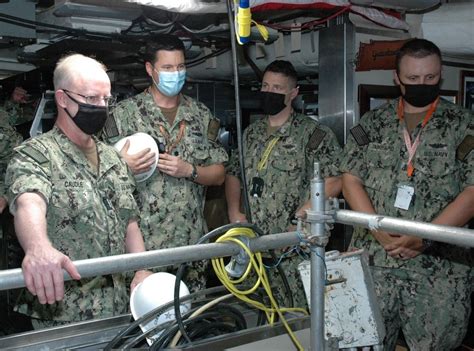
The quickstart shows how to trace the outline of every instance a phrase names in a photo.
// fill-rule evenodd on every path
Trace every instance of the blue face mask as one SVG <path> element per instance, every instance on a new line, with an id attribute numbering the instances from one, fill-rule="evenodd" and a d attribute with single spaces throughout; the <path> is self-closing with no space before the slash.
<path id="1" fill-rule="evenodd" d="M 155 85 L 158 90 L 163 94 L 169 97 L 175 96 L 179 94 L 185 82 L 186 74 L 186 70 L 176 71 L 170 72 L 158 71 L 155 69 L 159 76 L 159 81 L 158 83 L 152 78 Z"/>

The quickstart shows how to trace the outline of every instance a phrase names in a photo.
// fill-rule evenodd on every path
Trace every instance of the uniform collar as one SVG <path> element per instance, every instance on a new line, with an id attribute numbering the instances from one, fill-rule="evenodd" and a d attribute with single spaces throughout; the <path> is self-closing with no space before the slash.
<path id="1" fill-rule="evenodd" d="M 75 144 L 56 126 L 54 126 L 51 132 L 55 141 L 60 147 L 61 151 L 76 163 L 82 165 L 88 169 L 92 169 L 87 158 L 80 148 Z M 115 160 L 119 159 L 118 155 L 114 156 L 110 154 L 115 152 L 112 148 L 101 143 L 95 136 L 92 136 L 95 142 L 98 151 L 99 169 L 99 177 L 117 164 Z"/>
<path id="2" fill-rule="evenodd" d="M 291 135 L 291 131 L 293 126 L 293 122 L 295 118 L 296 114 L 296 113 L 293 109 L 289 117 L 280 127 L 280 128 L 275 131 L 271 136 L 287 137 Z M 266 126 L 268 126 L 268 119 L 271 117 L 266 117 L 265 122 Z"/>
<path id="3" fill-rule="evenodd" d="M 188 121 L 188 122 L 193 120 L 193 114 L 188 112 L 188 110 L 192 103 L 192 99 L 181 93 L 180 92 L 180 97 L 179 101 L 178 108 L 175 120 L 173 124 L 179 123 L 182 120 Z M 160 107 L 156 103 L 151 93 L 147 89 L 143 93 L 143 98 L 149 107 L 150 106 L 159 111 L 159 117 L 162 121 L 166 121 L 166 119 L 161 111 Z"/>

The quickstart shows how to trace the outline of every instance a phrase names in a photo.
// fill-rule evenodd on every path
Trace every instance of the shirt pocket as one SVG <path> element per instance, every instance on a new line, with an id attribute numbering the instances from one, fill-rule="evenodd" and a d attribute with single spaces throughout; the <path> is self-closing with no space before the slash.
<path id="1" fill-rule="evenodd" d="M 51 196 L 51 204 L 56 212 L 66 214 L 70 217 L 87 214 L 93 205 L 93 201 L 94 199 L 92 187 L 86 181 L 67 181 L 62 184 L 53 186 Z"/>
<path id="2" fill-rule="evenodd" d="M 426 198 L 438 203 L 442 206 L 451 201 L 457 196 L 460 191 L 460 186 L 461 182 L 459 168 L 457 166 L 454 151 L 447 149 L 424 148 L 417 156 L 415 162 L 415 174 L 419 179 L 417 193 L 423 194 Z"/>
<path id="3" fill-rule="evenodd" d="M 395 172 L 399 157 L 393 148 L 385 144 L 375 143 L 371 143 L 367 148 L 364 158 L 367 165 L 367 175 L 364 181 L 364 185 L 368 188 L 378 191 L 391 194 L 393 192 L 395 179 L 394 172 Z"/>
<path id="4" fill-rule="evenodd" d="M 202 138 L 193 137 L 187 140 L 187 149 L 188 153 L 187 157 L 193 164 L 200 165 L 204 165 L 209 158 L 209 147 L 206 140 L 205 142 Z"/>
<path id="5" fill-rule="evenodd" d="M 304 160 L 298 159 L 295 157 L 285 159 L 285 158 L 276 159 L 272 161 L 269 171 L 265 177 L 271 184 L 272 189 L 275 194 L 292 194 L 293 197 L 300 197 L 305 190 L 303 188 L 305 180 L 307 177 L 303 165 Z"/>

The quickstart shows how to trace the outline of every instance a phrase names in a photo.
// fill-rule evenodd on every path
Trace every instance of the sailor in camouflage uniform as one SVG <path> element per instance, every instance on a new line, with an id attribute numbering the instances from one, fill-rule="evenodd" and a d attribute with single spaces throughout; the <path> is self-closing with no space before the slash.
<path id="1" fill-rule="evenodd" d="M 18 145 L 22 142 L 22 138 L 20 134 L 12 127 L 9 121 L 9 116 L 7 112 L 2 108 L 0 108 L 0 212 L 1 214 L 7 205 L 6 194 L 6 190 L 4 180 L 5 175 L 8 163 L 13 155 L 13 151 L 14 147 Z M 2 229 L 0 226 L 0 232 Z"/>
<path id="2" fill-rule="evenodd" d="M 354 210 L 444 225 L 463 226 L 471 219 L 474 207 L 474 155 L 472 151 L 474 134 L 472 113 L 438 97 L 441 74 L 441 53 L 432 42 L 415 38 L 404 45 L 397 56 L 396 82 L 400 85 L 402 97 L 364 115 L 357 126 L 351 130 L 342 164 L 344 196 Z M 363 248 L 368 251 L 387 333 L 385 344 L 385 350 L 394 350 L 400 327 L 411 350 L 452 350 L 460 344 L 466 331 L 470 308 L 469 274 L 471 266 L 468 248 L 429 241 L 407 235 L 395 235 L 377 230 L 370 231 L 356 226 L 351 244 L 352 248 Z M 411 160 L 407 148 L 413 151 Z"/>
<path id="3" fill-rule="evenodd" d="M 151 135 L 161 146 L 157 169 L 149 179 L 138 184 L 138 200 L 141 216 L 140 227 L 144 235 L 145 244 L 148 250 L 153 250 L 195 244 L 201 236 L 207 232 L 203 211 L 206 186 L 223 184 L 224 178 L 224 167 L 222 163 L 227 161 L 227 153 L 216 141 L 219 127 L 219 123 L 205 106 L 180 92 L 185 81 L 185 61 L 183 44 L 177 37 L 170 35 L 163 35 L 156 39 L 156 43 L 148 47 L 145 59 L 147 72 L 154 83 L 143 92 L 118 104 L 113 112 L 113 119 L 108 122 L 105 135 L 109 142 L 115 142 L 122 137 L 141 132 Z M 127 143 L 121 152 L 122 156 L 133 171 L 137 174 L 148 169 L 154 160 L 152 152 L 127 155 Z M 185 281 L 191 290 L 203 288 L 206 282 L 205 262 L 196 262 L 193 269 L 188 269 Z M 175 268 L 169 267 L 167 271 L 175 274 Z"/>
<path id="4" fill-rule="evenodd" d="M 297 74 L 289 61 L 275 61 L 266 68 L 262 83 L 261 91 L 263 112 L 269 116 L 253 123 L 245 130 L 243 140 L 245 168 L 252 220 L 265 234 L 286 232 L 292 226 L 291 221 L 295 216 L 304 217 L 304 210 L 310 207 L 310 180 L 312 179 L 314 162 L 319 161 L 321 165 L 322 175 L 326 180 L 326 196 L 337 196 L 341 188 L 341 182 L 338 173 L 338 159 L 340 147 L 334 135 L 330 129 L 317 123 L 310 118 L 292 111 L 291 103 L 298 94 Z M 226 193 L 230 222 L 248 221 L 241 211 L 241 185 L 238 155 L 234 153 L 226 169 Z M 287 276 L 290 287 L 297 287 L 294 293 L 295 306 L 306 307 L 306 301 L 297 266 L 303 259 L 296 254 L 282 260 L 281 264 Z M 280 277 L 275 268 L 271 268 L 270 275 L 275 293 L 282 305 L 289 306 L 289 300 Z"/>
<path id="5" fill-rule="evenodd" d="M 9 117 L 9 123 L 14 126 L 22 124 L 33 120 L 34 116 L 35 108 L 35 103 L 29 102 L 29 95 L 27 91 L 21 87 L 15 87 L 11 95 L 10 99 L 6 100 L 3 106 Z"/>
<path id="6" fill-rule="evenodd" d="M 120 274 L 82 279 L 72 261 L 82 259 L 145 251 L 144 244 L 137 222 L 138 210 L 132 193 L 135 186 L 133 178 L 126 165 L 115 150 L 91 136 L 102 128 L 107 118 L 107 105 L 110 97 L 110 82 L 103 66 L 93 59 L 75 54 L 64 58 L 58 62 L 54 75 L 55 95 L 58 111 L 57 122 L 52 130 L 17 147 L 7 170 L 6 182 L 9 187 L 8 195 L 11 213 L 15 215 L 15 227 L 19 241 L 26 253 L 22 265 L 27 291 L 20 297 L 17 307 L 19 312 L 33 317 L 33 326 L 37 328 L 67 322 L 114 316 L 126 312 L 128 304 L 124 275 Z M 136 273 L 132 286 L 136 285 L 150 273 L 144 270 Z M 62 269 L 66 270 L 75 281 L 63 284 Z"/>

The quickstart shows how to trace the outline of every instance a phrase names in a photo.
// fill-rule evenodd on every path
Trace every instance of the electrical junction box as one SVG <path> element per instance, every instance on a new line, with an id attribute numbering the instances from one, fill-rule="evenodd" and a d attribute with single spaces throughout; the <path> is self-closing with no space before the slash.
<path id="1" fill-rule="evenodd" d="M 385 334 L 385 329 L 368 264 L 368 257 L 364 250 L 358 250 L 353 252 L 341 253 L 334 251 L 326 253 L 327 280 L 325 291 L 325 339 L 338 338 L 338 348 L 351 348 L 368 346 L 381 345 Z M 298 266 L 309 306 L 311 302 L 310 291 L 310 261 L 304 261 Z"/>

